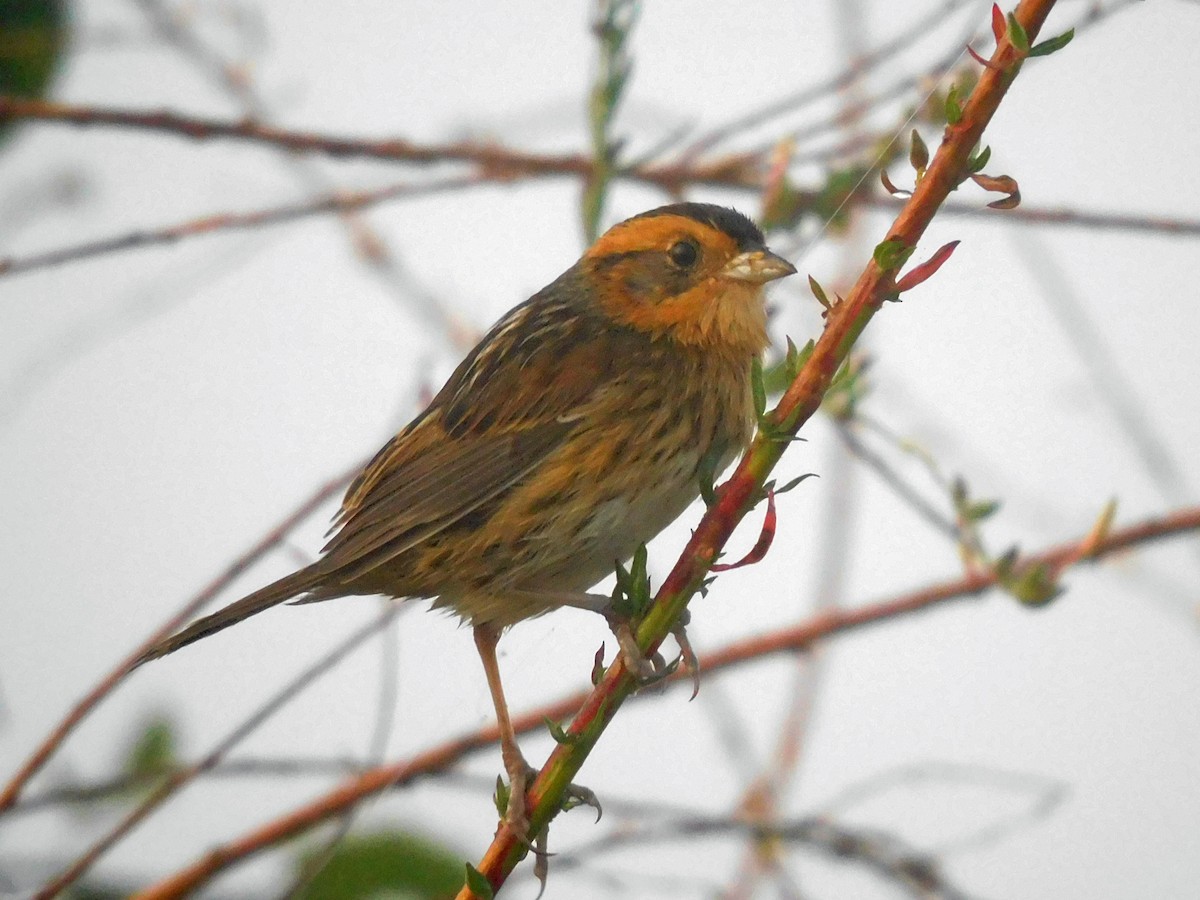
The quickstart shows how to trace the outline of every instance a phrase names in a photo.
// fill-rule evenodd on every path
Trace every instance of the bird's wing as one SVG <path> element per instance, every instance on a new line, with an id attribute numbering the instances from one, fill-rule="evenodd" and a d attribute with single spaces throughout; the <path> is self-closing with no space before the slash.
<path id="1" fill-rule="evenodd" d="M 322 567 L 340 581 L 352 580 L 452 525 L 527 476 L 560 444 L 586 414 L 588 402 L 614 378 L 615 346 L 628 336 L 536 296 L 500 321 L 455 372 L 426 412 L 382 449 L 348 490 L 335 534 L 326 547 Z"/>

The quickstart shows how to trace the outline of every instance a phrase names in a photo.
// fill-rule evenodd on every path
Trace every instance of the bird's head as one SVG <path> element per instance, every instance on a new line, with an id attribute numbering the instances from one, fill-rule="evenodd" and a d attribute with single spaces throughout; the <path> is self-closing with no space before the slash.
<path id="1" fill-rule="evenodd" d="M 750 219 L 731 209 L 703 203 L 679 203 L 652 210 L 616 224 L 595 242 L 580 263 L 603 311 L 617 323 L 712 352 L 740 358 L 759 354 L 768 344 L 763 288 L 768 282 L 795 273 L 795 267 L 766 248 L 763 234 Z"/>

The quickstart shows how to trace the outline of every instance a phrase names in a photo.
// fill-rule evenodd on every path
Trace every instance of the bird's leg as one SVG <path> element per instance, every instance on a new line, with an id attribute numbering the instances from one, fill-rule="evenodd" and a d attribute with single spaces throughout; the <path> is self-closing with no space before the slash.
<path id="1" fill-rule="evenodd" d="M 604 616 L 614 634 L 627 669 L 635 675 L 643 685 L 653 684 L 671 673 L 677 663 L 667 664 L 659 653 L 648 659 L 638 646 L 629 621 L 615 610 L 612 598 L 605 595 L 582 592 L 546 592 L 524 591 L 523 594 L 557 606 L 568 606 L 593 612 Z M 693 683 L 693 698 L 699 692 L 699 669 L 698 660 L 685 630 L 690 617 L 686 609 L 671 632 L 680 648 L 679 660 L 691 676 Z"/>
<path id="2" fill-rule="evenodd" d="M 503 764 L 510 780 L 510 791 L 504 819 L 506 824 L 526 842 L 529 824 L 526 812 L 526 792 L 531 778 L 535 771 L 524 758 L 517 743 L 503 690 L 496 653 L 496 648 L 501 632 L 499 627 L 489 624 L 474 625 L 473 634 L 486 676 L 497 718 Z"/>
<path id="3" fill-rule="evenodd" d="M 495 625 L 480 624 L 473 627 L 474 639 L 484 668 L 497 717 L 503 763 L 510 782 L 509 796 L 504 821 L 514 834 L 537 853 L 544 849 L 544 833 L 531 840 L 526 800 L 527 790 L 537 771 L 524 758 L 517 743 L 502 686 L 496 652 L 501 629 Z M 603 812 L 595 793 L 582 785 L 569 784 L 565 792 L 564 810 L 585 804 L 597 810 L 597 822 Z M 537 870 L 544 885 L 544 866 L 540 861 Z"/>

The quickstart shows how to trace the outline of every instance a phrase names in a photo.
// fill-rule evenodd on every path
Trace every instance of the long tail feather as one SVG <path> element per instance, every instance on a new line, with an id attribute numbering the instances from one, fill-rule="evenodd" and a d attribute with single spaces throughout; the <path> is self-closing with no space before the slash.
<path id="1" fill-rule="evenodd" d="M 181 631 L 159 642 L 140 657 L 137 665 L 165 656 L 184 646 L 220 631 L 249 617 L 313 589 L 321 576 L 310 569 L 302 569 L 262 588 L 210 615 L 203 617 Z"/>

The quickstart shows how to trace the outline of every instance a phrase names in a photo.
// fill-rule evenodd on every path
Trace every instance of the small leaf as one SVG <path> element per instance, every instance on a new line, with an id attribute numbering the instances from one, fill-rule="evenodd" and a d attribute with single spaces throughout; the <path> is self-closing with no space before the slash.
<path id="1" fill-rule="evenodd" d="M 1019 556 L 1019 551 L 1018 547 L 1014 545 L 1007 550 L 998 558 L 992 564 L 992 568 L 998 580 L 1005 583 L 1011 576 L 1015 568 L 1015 565 Z"/>
<path id="2" fill-rule="evenodd" d="M 998 4 L 993 3 L 991 14 L 991 24 L 994 37 L 997 43 L 1001 42 L 1006 30 L 1006 23 L 1004 14 Z"/>
<path id="3" fill-rule="evenodd" d="M 975 183 L 985 190 L 993 192 L 1010 193 L 1018 188 L 1017 182 L 1011 176 L 990 176 L 982 174 L 977 174 L 971 177 Z"/>
<path id="4" fill-rule="evenodd" d="M 718 473 L 717 468 L 721 460 L 722 448 L 718 443 L 713 443 L 701 458 L 698 464 L 697 473 L 700 494 L 706 505 L 710 507 L 716 503 L 715 484 L 715 479 Z"/>
<path id="5" fill-rule="evenodd" d="M 785 336 L 786 346 L 784 361 L 786 366 L 786 370 L 793 378 L 800 371 L 799 351 L 790 336 Z"/>
<path id="6" fill-rule="evenodd" d="M 572 735 L 566 732 L 561 725 L 548 717 L 543 717 L 543 721 L 555 742 L 561 745 L 573 745 L 577 743 L 579 738 L 578 735 Z"/>
<path id="7" fill-rule="evenodd" d="M 493 798 L 498 814 L 502 817 L 506 815 L 511 794 L 511 787 L 504 781 L 502 776 L 498 775 L 496 780 L 496 784 Z"/>
<path id="8" fill-rule="evenodd" d="M 877 266 L 884 271 L 897 269 L 904 264 L 911 255 L 915 248 L 907 246 L 903 241 L 891 239 L 882 242 L 874 248 L 873 258 Z"/>
<path id="9" fill-rule="evenodd" d="M 990 159 L 991 153 L 990 145 L 985 147 L 978 153 L 972 155 L 969 159 L 967 165 L 968 171 L 973 174 L 981 171 Z"/>
<path id="10" fill-rule="evenodd" d="M 1015 190 L 1013 193 L 1006 197 L 987 203 L 987 207 L 998 210 L 1006 210 L 1013 209 L 1019 206 L 1021 199 L 1019 190 Z"/>
<path id="11" fill-rule="evenodd" d="M 855 355 L 845 361 L 836 372 L 822 401 L 821 408 L 838 421 L 846 422 L 854 418 L 858 404 L 867 393 L 868 387 L 865 373 L 869 367 L 869 360 L 861 355 Z"/>
<path id="12" fill-rule="evenodd" d="M 1005 586 L 1009 593 L 1024 605 L 1036 608 L 1044 606 L 1063 592 L 1063 588 L 1059 585 L 1051 571 L 1045 564 L 1039 563 L 1030 566 L 1008 581 Z"/>
<path id="13" fill-rule="evenodd" d="M 731 570 L 754 564 L 762 560 L 771 547 L 775 535 L 777 520 L 774 491 L 767 491 L 767 509 L 759 536 L 755 544 L 747 554 L 740 560 L 734 563 L 724 564 L 714 564 L 709 568 L 713 571 L 718 572 Z"/>
<path id="14" fill-rule="evenodd" d="M 991 192 L 1004 193 L 1008 196 L 987 204 L 990 208 L 1001 209 L 1008 209 L 1015 208 L 1020 203 L 1020 193 L 1018 183 L 1011 176 L 990 176 L 980 173 L 970 175 L 971 180 L 983 189 Z"/>
<path id="15" fill-rule="evenodd" d="M 593 686 L 598 686 L 605 674 L 606 668 L 603 663 L 605 651 L 605 645 L 603 641 L 594 656 L 593 666 L 590 675 L 590 679 Z"/>
<path id="16" fill-rule="evenodd" d="M 125 774 L 134 778 L 154 776 L 165 773 L 177 764 L 177 746 L 176 727 L 173 720 L 165 714 L 155 714 L 146 722 L 136 740 L 126 755 L 124 766 Z"/>
<path id="17" fill-rule="evenodd" d="M 1074 34 L 1074 27 L 1067 31 L 1053 38 L 1048 39 L 1033 46 L 1029 52 L 1029 57 L 1042 57 L 1050 55 L 1060 50 L 1072 41 Z"/>
<path id="18" fill-rule="evenodd" d="M 1004 67 L 997 64 L 979 54 L 973 47 L 968 44 L 965 51 L 978 63 L 983 67 L 994 70 L 1001 71 Z"/>
<path id="19" fill-rule="evenodd" d="M 996 513 L 1002 504 L 997 500 L 983 500 L 981 501 L 975 501 L 966 505 L 964 512 L 964 518 L 972 522 L 980 522 Z"/>
<path id="20" fill-rule="evenodd" d="M 917 173 L 918 179 L 925 171 L 929 162 L 929 152 L 928 147 L 916 128 L 911 131 L 911 144 L 909 158 L 911 165 Z"/>
<path id="21" fill-rule="evenodd" d="M 818 282 L 810 275 L 808 278 L 810 289 L 815 297 L 824 309 L 828 311 L 833 307 L 825 292 Z"/>
<path id="22" fill-rule="evenodd" d="M 774 490 L 775 495 L 782 495 L 792 490 L 805 480 L 812 477 L 819 477 L 814 473 L 807 473 L 790 480 L 781 487 Z"/>
<path id="23" fill-rule="evenodd" d="M 775 396 L 787 390 L 800 372 L 804 364 L 811 355 L 814 342 L 809 341 L 803 350 L 798 350 L 791 339 L 787 337 L 787 349 L 784 359 L 769 369 L 764 374 L 764 387 L 769 396 Z"/>
<path id="24" fill-rule="evenodd" d="M 897 187 L 891 180 L 885 168 L 880 170 L 880 180 L 885 190 L 893 197 L 903 198 L 911 196 L 911 192 Z"/>
<path id="25" fill-rule="evenodd" d="M 958 96 L 958 86 L 953 84 L 947 93 L 944 106 L 945 119 L 949 125 L 956 125 L 961 121 L 963 114 L 963 109 Z"/>
<path id="26" fill-rule="evenodd" d="M 1028 53 L 1030 49 L 1028 35 L 1024 28 L 1017 19 L 1014 13 L 1009 13 L 1007 17 L 1008 28 L 1007 30 L 1009 39 L 1015 49 L 1023 53 Z"/>
<path id="27" fill-rule="evenodd" d="M 926 261 L 916 266 L 902 277 L 896 284 L 896 291 L 900 293 L 910 290 L 933 276 L 950 257 L 960 242 L 956 240 L 943 245 Z"/>
<path id="28" fill-rule="evenodd" d="M 1085 539 L 1080 543 L 1080 557 L 1089 557 L 1093 555 L 1101 544 L 1107 539 L 1114 521 L 1117 508 L 1117 498 L 1113 497 L 1107 503 Z"/>
<path id="29" fill-rule="evenodd" d="M 761 359 L 755 356 L 751 364 L 751 388 L 756 419 L 761 419 L 766 409 L 767 396 L 763 376 L 763 368 Z"/>
<path id="30" fill-rule="evenodd" d="M 769 396 L 775 396 L 786 390 L 790 385 L 793 378 L 789 370 L 789 361 L 785 358 L 765 371 L 763 379 L 764 388 Z"/>
<path id="31" fill-rule="evenodd" d="M 651 599 L 650 583 L 647 569 L 648 555 L 645 543 L 640 543 L 636 549 L 632 559 L 629 574 L 631 589 L 631 596 L 634 602 L 637 614 L 641 615 L 649 604 Z"/>
<path id="32" fill-rule="evenodd" d="M 632 580 L 629 572 L 621 561 L 617 560 L 615 564 L 614 572 L 616 581 L 616 588 L 623 596 L 628 597 L 632 595 Z"/>
<path id="33" fill-rule="evenodd" d="M 810 359 L 815 349 L 815 340 L 809 339 L 803 347 L 797 350 L 794 345 L 789 341 L 789 367 L 793 375 L 793 381 Z"/>
<path id="34" fill-rule="evenodd" d="M 465 883 L 469 890 L 478 896 L 482 900 L 493 900 L 494 894 L 492 886 L 485 876 L 481 873 L 470 863 L 466 863 L 466 872 Z"/>

